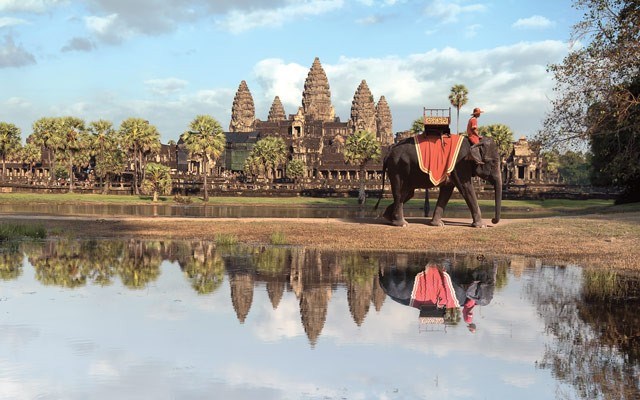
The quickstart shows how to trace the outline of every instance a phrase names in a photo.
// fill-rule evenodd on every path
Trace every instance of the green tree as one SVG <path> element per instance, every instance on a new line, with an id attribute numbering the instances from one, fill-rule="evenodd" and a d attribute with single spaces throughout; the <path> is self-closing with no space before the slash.
<path id="1" fill-rule="evenodd" d="M 143 183 L 143 187 L 144 191 L 152 194 L 153 198 L 153 202 L 157 202 L 159 194 L 167 194 L 171 192 L 172 185 L 172 181 L 169 167 L 156 163 L 148 163 L 146 166 L 146 170 L 145 179 Z"/>
<path id="2" fill-rule="evenodd" d="M 204 201 L 207 202 L 209 198 L 207 178 L 209 171 L 209 163 L 216 161 L 223 151 L 226 143 L 226 139 L 222 128 L 218 121 L 212 117 L 207 115 L 199 115 L 189 124 L 189 130 L 183 133 L 181 137 L 190 155 L 202 161 L 202 172 L 204 180 Z"/>
<path id="3" fill-rule="evenodd" d="M 94 173 L 99 179 L 102 185 L 103 193 L 108 193 L 114 176 L 123 174 L 125 167 L 125 155 L 121 145 L 121 141 L 117 131 L 113 128 L 113 124 L 110 121 L 102 120 L 90 122 L 89 129 L 91 133 L 91 154 L 95 162 Z M 106 183 L 102 182 L 106 179 Z"/>
<path id="4" fill-rule="evenodd" d="M 586 154 L 582 152 L 577 152 L 569 150 L 559 156 L 559 166 L 558 171 L 566 183 L 580 185 L 585 185 L 589 184 L 590 167 L 588 158 Z"/>
<path id="5" fill-rule="evenodd" d="M 573 27 L 572 40 L 581 44 L 570 52 L 560 64 L 553 64 L 548 67 L 555 77 L 557 97 L 552 101 L 553 109 L 546 117 L 543 129 L 538 135 L 546 147 L 557 145 L 590 145 L 593 156 L 593 171 L 611 184 L 623 187 L 624 193 L 617 201 L 640 201 L 640 166 L 637 160 L 640 153 L 640 131 L 636 128 L 640 122 L 640 7 L 637 0 L 574 0 L 574 7 L 584 11 L 584 18 Z"/>
<path id="6" fill-rule="evenodd" d="M 61 122 L 60 118 L 50 117 L 44 117 L 34 122 L 32 128 L 33 132 L 31 136 L 34 144 L 44 149 L 49 170 L 49 181 L 52 182 L 55 177 L 54 172 L 56 168 L 56 153 L 64 139 L 61 135 L 62 130 L 60 126 Z"/>
<path id="7" fill-rule="evenodd" d="M 66 164 L 69 177 L 69 192 L 74 192 L 74 167 L 84 166 L 88 165 L 89 159 L 89 136 L 85 128 L 85 124 L 83 120 L 75 117 L 60 117 L 58 127 L 59 130 L 58 135 L 64 139 L 59 144 L 56 155 L 59 161 Z"/>
<path id="8" fill-rule="evenodd" d="M 509 156 L 513 148 L 514 134 L 512 130 L 507 126 L 503 124 L 495 124 L 491 125 L 478 127 L 478 135 L 483 136 L 492 137 L 498 146 L 500 157 L 504 160 Z"/>
<path id="9" fill-rule="evenodd" d="M 292 179 L 296 182 L 305 175 L 305 171 L 306 167 L 304 162 L 299 159 L 293 159 L 288 162 L 286 169 L 286 173 L 287 177 Z"/>
<path id="10" fill-rule="evenodd" d="M 27 138 L 25 146 L 22 147 L 19 156 L 21 161 L 29 166 L 29 170 L 28 172 L 31 179 L 33 180 L 33 170 L 36 164 L 42 160 L 42 155 L 41 146 L 35 144 L 31 136 Z"/>
<path id="11" fill-rule="evenodd" d="M 250 157 L 254 159 L 254 163 L 260 164 L 263 168 L 267 179 L 271 178 L 271 179 L 275 178 L 277 168 L 285 163 L 288 155 L 288 151 L 284 140 L 278 137 L 272 137 L 270 136 L 257 141 L 251 152 Z"/>
<path id="12" fill-rule="evenodd" d="M 550 173 L 555 174 L 559 173 L 560 165 L 560 155 L 558 149 L 553 149 L 549 151 L 545 151 L 541 152 L 540 156 L 542 160 L 545 170 Z"/>
<path id="13" fill-rule="evenodd" d="M 452 106 L 456 108 L 457 116 L 456 129 L 456 133 L 460 132 L 459 128 L 459 124 L 460 110 L 468 101 L 468 91 L 466 87 L 462 84 L 456 84 L 451 88 L 450 93 L 448 98 Z"/>
<path id="14" fill-rule="evenodd" d="M 2 158 L 2 181 L 5 178 L 6 162 L 7 157 L 17 155 L 21 146 L 21 133 L 19 128 L 13 124 L 4 122 L 0 122 L 0 155 Z"/>
<path id="15" fill-rule="evenodd" d="M 359 166 L 359 187 L 358 204 L 362 207 L 366 201 L 365 184 L 365 166 L 370 161 L 375 161 L 379 160 L 381 153 L 381 145 L 376 139 L 373 133 L 366 131 L 358 131 L 353 134 L 348 136 L 343 151 L 346 163 Z"/>
<path id="16" fill-rule="evenodd" d="M 122 139 L 122 143 L 123 147 L 127 152 L 134 167 L 133 176 L 133 186 L 134 194 L 139 195 L 139 183 L 144 181 L 146 170 L 145 168 L 148 156 L 158 153 L 161 147 L 160 140 L 160 135 L 156 127 L 150 124 L 149 121 L 139 118 L 128 118 L 121 123 L 119 131 Z"/>
<path id="17" fill-rule="evenodd" d="M 254 178 L 260 175 L 264 169 L 262 164 L 260 160 L 256 157 L 250 154 L 244 161 L 243 170 L 245 175 Z"/>
<path id="18" fill-rule="evenodd" d="M 415 135 L 423 133 L 424 129 L 424 117 L 420 117 L 413 121 L 411 129 L 411 132 Z"/>

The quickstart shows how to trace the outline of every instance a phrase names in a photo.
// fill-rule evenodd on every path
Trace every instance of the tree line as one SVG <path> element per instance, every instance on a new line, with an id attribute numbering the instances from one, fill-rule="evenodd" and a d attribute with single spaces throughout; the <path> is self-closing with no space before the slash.
<path id="1" fill-rule="evenodd" d="M 2 159 L 2 181 L 6 175 L 6 163 L 12 160 L 28 165 L 28 173 L 33 174 L 34 167 L 45 160 L 49 167 L 49 184 L 58 178 L 69 179 L 69 192 L 74 192 L 76 175 L 81 171 L 91 171 L 107 193 L 115 179 L 122 176 L 126 171 L 131 173 L 133 194 L 138 195 L 142 192 L 152 194 L 155 202 L 160 194 L 170 193 L 172 187 L 171 172 L 168 166 L 153 161 L 155 156 L 159 155 L 161 147 L 159 130 L 147 120 L 140 118 L 126 118 L 116 129 L 112 122 L 103 119 L 87 123 L 79 118 L 68 116 L 63 117 L 45 117 L 33 122 L 32 132 L 26 139 L 26 144 L 22 145 L 20 129 L 12 123 L 0 122 L 0 155 Z M 208 178 L 226 146 L 225 134 L 220 124 L 214 117 L 207 115 L 198 115 L 190 122 L 181 139 L 191 159 L 201 163 L 200 173 L 203 179 L 203 200 L 208 201 Z M 244 173 L 248 176 L 275 180 L 277 168 L 283 168 L 288 178 L 296 180 L 306 175 L 304 161 L 291 158 L 284 139 L 276 137 L 264 137 L 256 143 L 244 164 Z M 358 165 L 361 171 L 360 193 L 364 194 L 363 176 L 366 163 L 380 158 L 381 146 L 372 132 L 358 131 L 347 138 L 343 151 L 347 163 Z"/>

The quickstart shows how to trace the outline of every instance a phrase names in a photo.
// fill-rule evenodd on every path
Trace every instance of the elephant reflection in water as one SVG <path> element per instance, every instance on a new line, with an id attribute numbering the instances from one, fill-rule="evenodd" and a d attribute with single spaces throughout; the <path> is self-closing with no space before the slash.
<path id="1" fill-rule="evenodd" d="M 488 305 L 492 300 L 495 288 L 497 266 L 486 266 L 472 269 L 462 268 L 452 268 L 448 271 L 440 265 L 429 261 L 424 268 L 414 267 L 401 268 L 394 266 L 381 269 L 379 279 L 381 287 L 390 298 L 401 304 L 419 309 L 420 324 L 438 324 L 453 325 L 458 323 L 460 319 L 460 309 L 464 321 L 471 332 L 475 332 L 476 327 L 473 321 L 473 314 L 475 306 Z"/>

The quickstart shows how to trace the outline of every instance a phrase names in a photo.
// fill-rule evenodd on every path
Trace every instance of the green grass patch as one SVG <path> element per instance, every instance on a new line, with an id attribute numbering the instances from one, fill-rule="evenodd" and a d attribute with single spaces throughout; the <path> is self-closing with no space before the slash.
<path id="1" fill-rule="evenodd" d="M 41 239 L 45 239 L 47 234 L 46 230 L 43 226 L 39 225 L 30 225 L 18 224 L 4 223 L 0 225 L 0 241 L 4 241 L 20 239 L 26 238 Z"/>
<path id="2" fill-rule="evenodd" d="M 286 236 L 283 232 L 273 232 L 270 236 L 270 243 L 273 245 L 284 245 L 288 244 L 288 242 Z"/>
<path id="3" fill-rule="evenodd" d="M 242 196 L 234 197 L 212 196 L 207 203 L 203 202 L 202 198 L 198 196 L 160 196 L 159 201 L 164 204 L 189 205 L 220 205 L 253 206 L 260 205 L 269 206 L 334 207 L 358 207 L 357 198 L 319 197 L 301 197 L 297 196 L 283 197 L 256 197 Z M 621 212 L 640 211 L 640 203 L 617 206 L 613 206 L 613 200 L 602 200 L 598 199 L 578 200 L 548 199 L 550 200 L 502 200 L 502 210 L 509 211 L 538 212 L 545 214 L 584 213 L 598 212 Z M 72 193 L 57 194 L 35 193 L 1 193 L 0 198 L 0 204 L 30 203 L 35 204 L 47 203 L 62 204 L 84 203 L 107 204 L 152 204 L 151 196 L 86 194 Z M 447 210 L 466 210 L 467 206 L 463 199 L 451 199 L 447 206 Z M 405 204 L 406 209 L 422 209 L 424 205 L 424 198 L 414 198 Z M 483 212 L 493 211 L 494 205 L 494 200 L 480 200 L 479 204 Z M 382 212 L 392 202 L 392 198 L 385 198 L 380 203 L 378 210 Z M 369 197 L 365 205 L 366 210 L 374 207 L 377 198 Z M 436 203 L 436 193 L 430 193 L 430 203 L 432 210 Z"/>
<path id="4" fill-rule="evenodd" d="M 215 244 L 219 246 L 229 246 L 236 245 L 238 242 L 238 238 L 236 235 L 230 234 L 219 234 L 215 235 Z"/>

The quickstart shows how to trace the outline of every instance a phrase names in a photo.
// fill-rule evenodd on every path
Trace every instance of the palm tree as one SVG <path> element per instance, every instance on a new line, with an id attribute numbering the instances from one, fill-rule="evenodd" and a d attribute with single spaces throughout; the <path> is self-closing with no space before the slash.
<path id="1" fill-rule="evenodd" d="M 172 181 L 170 173 L 170 168 L 157 163 L 148 163 L 146 166 L 146 177 L 143 186 L 145 190 L 152 193 L 153 198 L 153 202 L 157 202 L 159 194 L 163 194 L 170 193 L 172 184 Z"/>
<path id="2" fill-rule="evenodd" d="M 2 180 L 4 180 L 6 167 L 6 159 L 8 155 L 17 154 L 21 146 L 21 133 L 19 128 L 13 124 L 4 122 L 0 122 L 0 155 L 2 158 Z"/>
<path id="3" fill-rule="evenodd" d="M 74 166 L 88 163 L 89 137 L 85 129 L 85 124 L 83 120 L 75 117 L 61 117 L 59 127 L 60 130 L 59 135 L 65 139 L 60 142 L 58 154 L 60 160 L 67 163 L 69 178 L 69 192 L 73 192 L 74 188 Z"/>
<path id="4" fill-rule="evenodd" d="M 449 100 L 452 106 L 456 108 L 457 114 L 456 134 L 460 132 L 459 127 L 459 116 L 461 107 L 467 103 L 468 99 L 468 90 L 463 84 L 457 84 L 452 87 L 449 97 L 448 96 Z"/>
<path id="5" fill-rule="evenodd" d="M 424 129 L 424 117 L 420 117 L 413 121 L 411 129 L 411 132 L 415 135 L 423 133 Z"/>
<path id="6" fill-rule="evenodd" d="M 479 127 L 478 132 L 479 136 L 485 136 L 492 137 L 498 147 L 500 156 L 504 161 L 509 155 L 513 147 L 514 139 L 514 133 L 509 127 L 503 124 L 492 124 L 494 125 L 483 126 Z"/>
<path id="7" fill-rule="evenodd" d="M 49 168 L 49 181 L 51 182 L 55 176 L 56 153 L 63 139 L 60 134 L 61 130 L 60 126 L 61 122 L 60 118 L 50 117 L 44 117 L 34 122 L 32 128 L 33 132 L 31 136 L 34 144 L 45 149 Z"/>
<path id="8" fill-rule="evenodd" d="M 283 139 L 276 137 L 267 137 L 260 140 L 254 146 L 250 155 L 255 161 L 261 163 L 269 179 L 269 171 L 272 171 L 271 176 L 275 179 L 277 168 L 286 162 L 288 151 L 285 143 Z"/>
<path id="9" fill-rule="evenodd" d="M 26 139 L 26 145 L 22 147 L 20 154 L 20 158 L 23 163 L 29 165 L 29 175 L 32 182 L 33 178 L 33 169 L 36 163 L 40 162 L 42 158 L 41 146 L 37 145 L 33 142 L 33 138 L 31 136 Z"/>
<path id="10" fill-rule="evenodd" d="M 346 162 L 353 165 L 359 165 L 359 189 L 358 204 L 362 207 L 366 199 L 365 186 L 365 164 L 370 161 L 375 161 L 379 159 L 381 154 L 381 146 L 373 133 L 360 130 L 348 136 L 345 145 L 343 152 Z"/>
<path id="11" fill-rule="evenodd" d="M 203 162 L 203 167 L 202 171 L 204 179 L 204 201 L 207 202 L 209 198 L 207 178 L 209 171 L 209 160 L 214 162 L 222 153 L 226 144 L 226 139 L 222 127 L 216 119 L 207 115 L 199 115 L 189 124 L 189 131 L 184 132 L 181 137 L 185 145 L 191 156 L 199 158 Z"/>
<path id="12" fill-rule="evenodd" d="M 296 184 L 298 179 L 303 177 L 305 172 L 305 165 L 303 161 L 299 159 L 293 159 L 288 162 L 286 169 L 286 177 L 293 179 Z"/>
<path id="13" fill-rule="evenodd" d="M 146 173 L 145 165 L 147 156 L 153 153 L 157 153 L 161 147 L 160 140 L 160 135 L 155 126 L 149 124 L 149 121 L 138 118 L 128 118 L 122 122 L 119 131 L 123 146 L 129 154 L 134 167 L 133 180 L 133 184 L 134 194 L 139 195 L 139 182 L 143 181 Z"/>
<path id="14" fill-rule="evenodd" d="M 94 158 L 95 163 L 94 172 L 101 182 L 106 178 L 106 183 L 102 185 L 103 189 L 103 193 L 108 193 L 111 186 L 112 176 L 124 173 L 124 154 L 119 140 L 111 122 L 104 120 L 90 122 L 89 130 L 92 134 L 91 141 L 91 154 Z"/>

